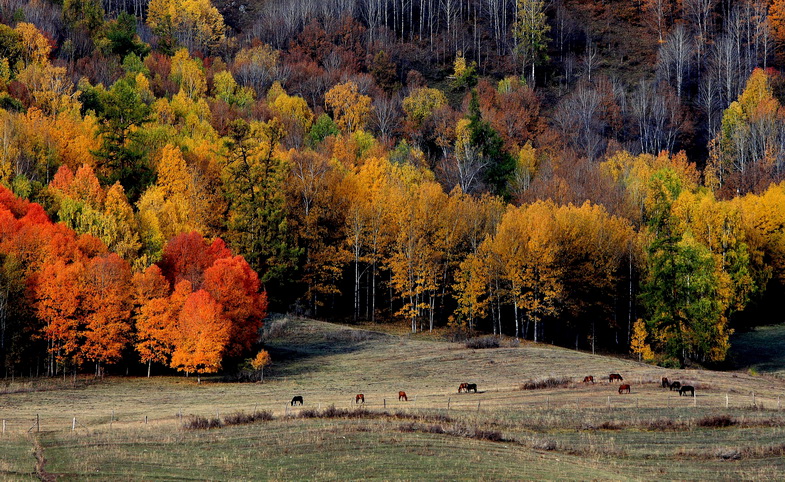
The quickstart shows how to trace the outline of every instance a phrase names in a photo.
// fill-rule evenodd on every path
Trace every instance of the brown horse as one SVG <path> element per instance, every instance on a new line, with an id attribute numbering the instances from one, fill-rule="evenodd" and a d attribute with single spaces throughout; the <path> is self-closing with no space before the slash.
<path id="1" fill-rule="evenodd" d="M 679 392 L 680 396 L 685 395 L 689 392 L 692 397 L 696 396 L 695 395 L 694 388 L 695 387 L 687 385 L 683 385 L 679 390 Z"/>
<path id="2" fill-rule="evenodd" d="M 609 382 L 612 382 L 616 380 L 621 381 L 623 381 L 623 379 L 621 375 L 620 374 L 612 373 L 609 376 Z"/>
<path id="3" fill-rule="evenodd" d="M 458 392 L 459 393 L 461 393 L 463 391 L 469 392 L 468 391 L 468 383 L 462 383 L 459 385 Z"/>
<path id="4" fill-rule="evenodd" d="M 403 400 L 404 401 L 408 401 L 408 399 L 406 393 L 403 391 L 399 391 L 398 397 L 399 401 Z"/>
<path id="5" fill-rule="evenodd" d="M 583 383 L 590 383 L 594 384 L 595 383 L 594 378 L 593 376 L 587 376 L 583 378 Z"/>
<path id="6" fill-rule="evenodd" d="M 629 384 L 623 384 L 619 386 L 618 393 L 620 394 L 625 393 L 625 392 L 629 394 L 631 392 L 631 388 Z"/>
<path id="7" fill-rule="evenodd" d="M 359 402 L 365 403 L 365 401 L 364 394 L 357 394 L 355 399 L 355 403 L 361 403 Z"/>
<path id="8" fill-rule="evenodd" d="M 681 387 L 681 383 L 678 381 L 673 381 L 669 386 L 670 391 L 677 390 L 679 390 Z"/>
<path id="9" fill-rule="evenodd" d="M 670 384 L 668 378 L 662 376 L 661 383 L 662 388 L 669 388 Z"/>

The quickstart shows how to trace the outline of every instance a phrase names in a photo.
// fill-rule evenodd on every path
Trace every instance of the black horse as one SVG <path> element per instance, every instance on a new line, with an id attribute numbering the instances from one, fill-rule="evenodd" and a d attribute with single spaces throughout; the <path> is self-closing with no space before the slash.
<path id="1" fill-rule="evenodd" d="M 477 393 L 477 385 L 473 383 L 467 383 L 466 392 L 473 391 L 476 393 Z"/>
<path id="2" fill-rule="evenodd" d="M 694 386 L 684 385 L 679 390 L 680 397 L 681 396 L 686 394 L 689 392 L 691 396 L 695 396 L 694 390 Z"/>
<path id="3" fill-rule="evenodd" d="M 303 397 L 298 395 L 299 396 L 294 396 L 292 400 L 291 401 L 291 405 L 293 406 L 298 403 L 301 405 L 303 405 Z"/>
<path id="4" fill-rule="evenodd" d="M 681 387 L 681 385 L 679 381 L 675 381 L 671 383 L 669 387 L 670 391 L 679 390 Z"/>

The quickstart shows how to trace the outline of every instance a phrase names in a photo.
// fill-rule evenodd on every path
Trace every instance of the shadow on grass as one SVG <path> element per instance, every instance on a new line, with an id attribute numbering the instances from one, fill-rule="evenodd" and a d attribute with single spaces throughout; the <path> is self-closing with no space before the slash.
<path id="1" fill-rule="evenodd" d="M 386 340 L 391 342 L 395 337 L 387 334 L 363 330 L 349 329 L 339 329 L 326 330 L 317 328 L 308 323 L 293 323 L 284 335 L 265 342 L 265 348 L 276 362 L 270 374 L 276 376 L 293 376 L 307 372 L 312 371 L 322 357 L 351 353 L 372 348 L 374 344 L 382 343 Z"/>
<path id="2" fill-rule="evenodd" d="M 731 339 L 731 345 L 730 356 L 732 367 L 736 369 L 753 369 L 762 373 L 774 373 L 785 374 L 785 324 L 762 326 L 752 331 L 736 334 Z"/>

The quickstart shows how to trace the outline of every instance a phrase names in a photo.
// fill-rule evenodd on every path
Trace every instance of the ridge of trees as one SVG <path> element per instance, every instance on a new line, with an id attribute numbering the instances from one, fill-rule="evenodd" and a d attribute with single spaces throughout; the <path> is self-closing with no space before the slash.
<path id="1" fill-rule="evenodd" d="M 698 0 L 623 2 L 533 1 L 272 1 L 244 6 L 245 12 L 205 0 L 67 0 L 61 6 L 35 1 L 9 3 L 0 10 L 0 362 L 6 370 L 60 374 L 92 364 L 162 365 L 187 373 L 215 373 L 227 361 L 253 356 L 268 306 L 272 309 L 331 318 L 407 323 L 413 332 L 440 327 L 491 332 L 570 346 L 624 352 L 664 365 L 723 362 L 733 330 L 776 319 L 775 302 L 785 286 L 784 199 L 785 111 L 782 106 L 783 2 Z"/>

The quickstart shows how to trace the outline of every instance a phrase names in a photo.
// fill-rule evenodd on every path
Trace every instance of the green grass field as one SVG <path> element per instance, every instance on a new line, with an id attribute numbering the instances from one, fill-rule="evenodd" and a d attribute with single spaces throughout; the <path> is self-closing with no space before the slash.
<path id="1" fill-rule="evenodd" d="M 785 405 L 785 382 L 777 376 L 751 375 L 748 370 L 726 372 L 668 370 L 631 361 L 527 343 L 505 348 L 474 350 L 424 334 L 412 336 L 392 331 L 383 333 L 306 320 L 278 320 L 266 345 L 275 361 L 264 383 L 223 383 L 210 377 L 197 386 L 195 379 L 182 377 L 108 378 L 102 381 L 18 381 L 0 387 L 0 417 L 6 422 L 6 431 L 0 438 L 0 479 L 29 480 L 51 475 L 59 479 L 134 480 L 169 479 L 225 480 L 356 479 L 412 480 L 479 479 L 783 479 L 785 472 L 785 410 L 780 411 L 779 397 Z M 269 411 L 272 420 L 193 431 L 183 427 L 191 415 L 223 420 L 235 412 Z M 697 397 L 682 397 L 659 387 L 662 375 L 695 385 Z M 570 379 L 563 386 L 522 391 L 523 382 L 551 377 Z M 633 392 L 621 396 L 607 378 L 610 372 L 622 374 Z M 462 381 L 477 383 L 479 393 L 456 393 Z M 365 393 L 365 409 L 354 408 L 354 394 Z M 294 394 L 304 396 L 303 408 L 287 404 Z M 398 390 L 406 390 L 409 402 L 397 401 Z M 585 375 L 593 375 L 599 383 L 581 384 Z M 740 345 L 751 347 L 757 341 L 749 339 Z M 46 462 L 36 467 L 36 454 Z"/>

